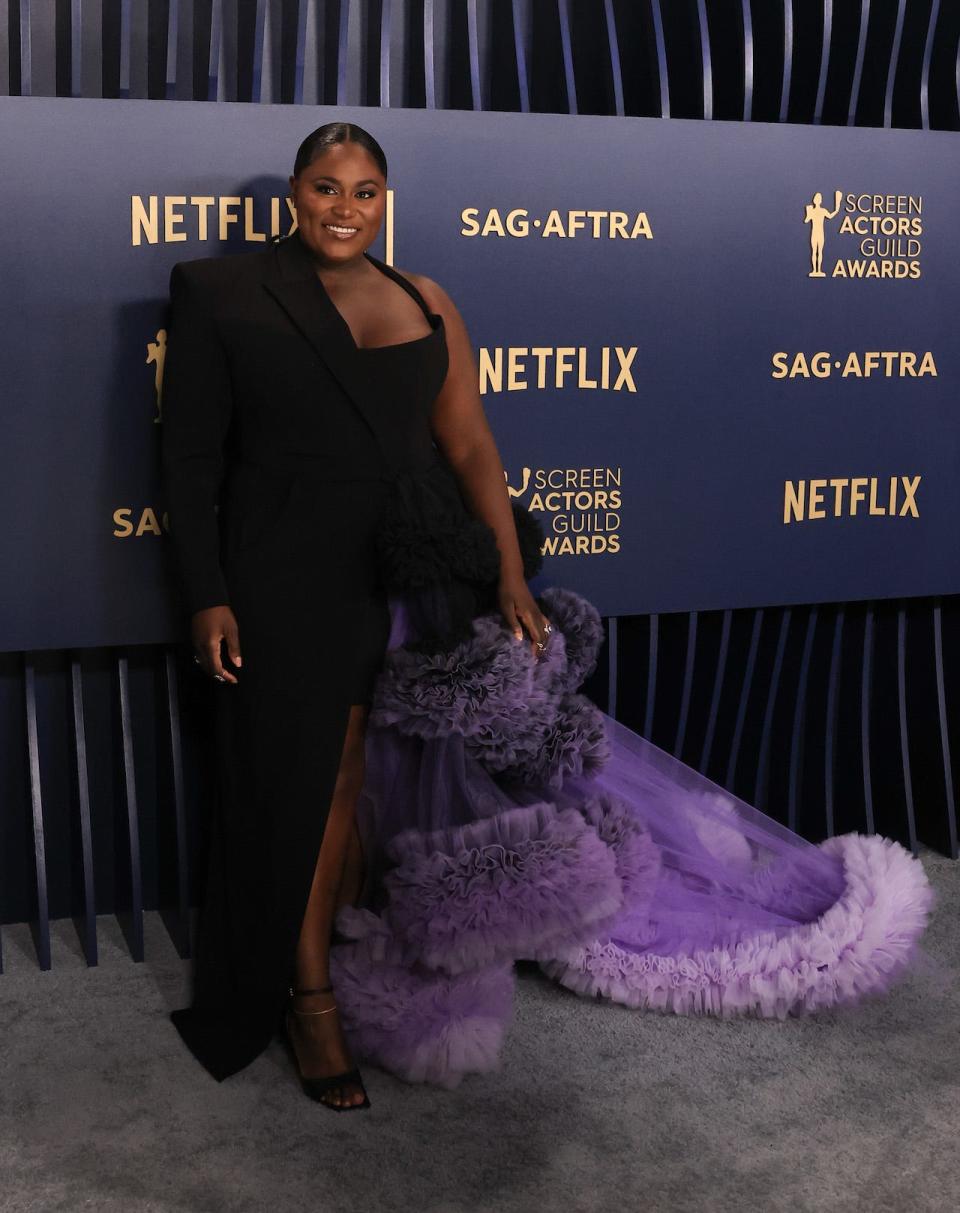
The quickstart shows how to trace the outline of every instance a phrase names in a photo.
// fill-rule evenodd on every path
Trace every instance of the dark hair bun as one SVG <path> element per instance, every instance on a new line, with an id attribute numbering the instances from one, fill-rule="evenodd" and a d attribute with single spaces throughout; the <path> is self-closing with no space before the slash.
<path id="1" fill-rule="evenodd" d="M 364 148 L 373 158 L 385 179 L 387 175 L 387 161 L 382 148 L 375 138 L 363 128 L 353 123 L 333 122 L 323 125 L 311 132 L 302 142 L 296 155 L 293 175 L 296 177 L 330 146 L 346 142 L 355 143 Z"/>

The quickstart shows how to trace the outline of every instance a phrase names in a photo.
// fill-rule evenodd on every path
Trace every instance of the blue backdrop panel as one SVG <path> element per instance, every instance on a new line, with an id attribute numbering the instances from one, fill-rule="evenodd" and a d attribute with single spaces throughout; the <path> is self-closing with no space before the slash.
<path id="1" fill-rule="evenodd" d="M 477 350 L 483 397 L 515 495 L 540 513 L 549 539 L 543 582 L 558 581 L 587 595 L 604 614 L 648 613 L 960 592 L 957 347 L 950 331 L 960 303 L 960 243 L 955 230 L 960 173 L 955 134 L 620 118 L 194 103 L 0 98 L 2 245 L 0 460 L 1 646 L 7 650 L 162 641 L 184 634 L 170 586 L 156 490 L 168 277 L 175 261 L 263 248 L 272 233 L 291 230 L 287 180 L 298 143 L 313 127 L 335 118 L 357 121 L 378 136 L 391 162 L 392 214 L 373 252 L 438 280 L 459 304 Z"/>

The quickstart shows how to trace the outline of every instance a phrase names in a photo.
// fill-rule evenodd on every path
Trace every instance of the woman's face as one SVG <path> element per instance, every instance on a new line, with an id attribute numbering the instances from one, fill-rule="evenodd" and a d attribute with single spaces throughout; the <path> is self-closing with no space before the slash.
<path id="1" fill-rule="evenodd" d="M 382 223 L 386 194 L 386 182 L 375 161 L 363 147 L 352 141 L 329 146 L 296 177 L 290 176 L 291 195 L 296 209 L 298 227 L 303 240 L 319 261 L 329 264 L 341 263 L 359 256 L 375 239 Z"/>

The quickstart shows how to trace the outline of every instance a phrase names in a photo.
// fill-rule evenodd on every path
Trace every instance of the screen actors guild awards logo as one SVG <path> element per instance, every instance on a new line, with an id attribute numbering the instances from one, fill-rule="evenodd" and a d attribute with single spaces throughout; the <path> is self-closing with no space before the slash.
<path id="1" fill-rule="evenodd" d="M 620 518 L 622 468 L 615 467 L 533 468 L 522 466 L 520 488 L 513 487 L 506 469 L 504 474 L 509 495 L 513 499 L 529 495 L 525 503 L 532 514 L 541 514 L 546 536 L 541 551 L 544 556 L 586 556 L 617 553 L 621 551 Z"/>
<path id="2" fill-rule="evenodd" d="M 159 329 L 156 334 L 156 340 L 146 344 L 147 354 L 145 365 L 154 364 L 154 383 L 157 414 L 153 419 L 154 423 L 162 423 L 162 383 L 167 334 L 165 329 Z"/>
<path id="3" fill-rule="evenodd" d="M 825 220 L 835 218 L 839 213 L 842 197 L 842 191 L 835 191 L 834 208 L 832 212 L 823 206 L 822 194 L 818 191 L 814 193 L 811 202 L 806 205 L 805 211 L 804 224 L 810 224 L 810 244 L 811 266 L 808 276 L 814 278 L 822 278 L 827 276 L 822 269 L 822 265 L 825 237 Z"/>
<path id="4" fill-rule="evenodd" d="M 809 278 L 915 280 L 921 276 L 921 237 L 923 233 L 923 199 L 921 195 L 843 192 L 835 190 L 832 210 L 824 201 L 822 193 L 817 191 L 805 206 L 803 223 L 809 227 L 810 267 Z M 829 222 L 830 236 L 829 265 L 824 266 L 825 242 Z"/>

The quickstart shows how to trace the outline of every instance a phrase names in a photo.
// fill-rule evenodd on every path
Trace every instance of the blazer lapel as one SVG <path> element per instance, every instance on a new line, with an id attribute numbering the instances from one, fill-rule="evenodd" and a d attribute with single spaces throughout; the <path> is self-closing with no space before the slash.
<path id="1" fill-rule="evenodd" d="M 353 341 L 345 322 L 332 302 L 314 268 L 309 251 L 296 231 L 279 241 L 273 247 L 274 256 L 263 285 L 318 354 L 375 436 L 379 438 L 375 415 Z"/>

